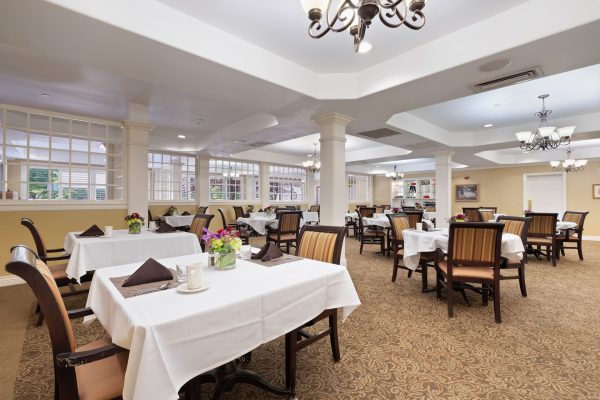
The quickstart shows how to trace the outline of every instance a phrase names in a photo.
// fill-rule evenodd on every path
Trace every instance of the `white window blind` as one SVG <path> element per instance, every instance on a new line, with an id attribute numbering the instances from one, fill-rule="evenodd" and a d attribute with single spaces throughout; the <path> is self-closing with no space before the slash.
<path id="1" fill-rule="evenodd" d="M 348 195 L 348 202 L 371 202 L 371 180 L 370 176 L 366 175 L 354 175 L 350 174 L 345 178 L 347 179 Z"/>
<path id="2" fill-rule="evenodd" d="M 209 159 L 209 171 L 210 177 L 209 188 L 211 201 L 218 201 L 222 200 L 229 201 L 256 201 L 260 199 L 260 168 L 259 164 L 255 163 L 218 159 Z"/>
<path id="3" fill-rule="evenodd" d="M 150 201 L 193 201 L 196 197 L 196 156 L 156 152 L 148 152 L 148 183 L 149 193 L 148 197 Z"/>
<path id="4" fill-rule="evenodd" d="M 283 166 L 271 165 L 269 168 L 269 201 L 305 201 L 306 176 L 306 170 L 303 168 Z"/>

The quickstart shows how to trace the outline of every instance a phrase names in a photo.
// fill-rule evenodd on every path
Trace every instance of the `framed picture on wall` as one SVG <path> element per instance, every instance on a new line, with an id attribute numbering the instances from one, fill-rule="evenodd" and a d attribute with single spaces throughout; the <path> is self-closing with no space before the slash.
<path id="1" fill-rule="evenodd" d="M 593 199 L 600 199 L 600 184 L 594 184 L 592 185 L 593 191 Z"/>
<path id="2" fill-rule="evenodd" d="M 479 184 L 457 184 L 456 187 L 455 201 L 479 201 Z"/>

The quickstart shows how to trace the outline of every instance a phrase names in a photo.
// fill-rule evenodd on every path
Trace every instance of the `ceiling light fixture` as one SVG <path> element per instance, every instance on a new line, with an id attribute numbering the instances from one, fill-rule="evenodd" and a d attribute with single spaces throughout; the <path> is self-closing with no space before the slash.
<path id="1" fill-rule="evenodd" d="M 308 169 L 310 172 L 315 173 L 319 172 L 321 167 L 321 163 L 319 159 L 319 156 L 317 152 L 317 143 L 314 143 L 314 155 L 308 155 L 309 159 L 310 160 L 307 160 L 302 163 L 303 167 Z"/>
<path id="2" fill-rule="evenodd" d="M 494 124 L 486 124 L 482 126 L 485 128 L 489 128 L 494 126 Z"/>
<path id="3" fill-rule="evenodd" d="M 557 128 L 552 126 L 548 126 L 547 118 L 553 111 L 545 108 L 545 99 L 549 97 L 548 93 L 538 96 L 542 101 L 542 110 L 535 114 L 540 120 L 540 124 L 538 128 L 535 132 L 519 132 L 515 134 L 520 142 L 520 148 L 528 151 L 537 150 L 555 149 L 562 145 L 569 145 L 576 126 L 570 126 L 561 128 Z"/>
<path id="4" fill-rule="evenodd" d="M 177 138 L 181 139 L 185 139 L 187 137 L 184 135 L 180 134 L 176 136 L 178 137 Z"/>
<path id="5" fill-rule="evenodd" d="M 50 97 L 50 94 L 46 93 L 42 93 L 41 96 L 44 97 Z"/>
<path id="6" fill-rule="evenodd" d="M 425 6 L 426 0 L 339 0 L 332 5 L 332 0 L 299 0 L 310 21 L 308 32 L 310 37 L 317 39 L 326 35 L 329 31 L 338 32 L 348 31 L 354 39 L 354 52 L 367 52 L 361 50 L 361 44 L 364 39 L 366 31 L 370 26 L 374 18 L 379 14 L 380 21 L 389 28 L 396 28 L 404 25 L 414 30 L 420 30 L 425 24 L 425 17 L 422 11 Z"/>
<path id="7" fill-rule="evenodd" d="M 397 167 L 398 166 L 394 165 L 394 172 L 392 173 L 386 173 L 386 177 L 392 180 L 393 181 L 395 181 L 404 177 L 404 173 L 401 173 L 397 172 Z"/>
<path id="8" fill-rule="evenodd" d="M 570 145 L 566 153 L 567 153 L 567 158 L 563 161 L 551 161 L 550 164 L 554 170 L 558 169 L 562 163 L 562 168 L 566 173 L 573 172 L 577 172 L 584 169 L 585 165 L 587 165 L 588 160 L 577 160 L 572 158 L 572 150 Z"/>

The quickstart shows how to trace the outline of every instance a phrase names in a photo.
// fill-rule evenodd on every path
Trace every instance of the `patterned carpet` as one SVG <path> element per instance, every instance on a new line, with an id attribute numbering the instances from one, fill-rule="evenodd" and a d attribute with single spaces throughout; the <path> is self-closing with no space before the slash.
<path id="1" fill-rule="evenodd" d="M 586 243 L 584 251 L 587 260 L 581 263 L 572 251 L 553 269 L 549 263 L 531 259 L 527 267 L 528 298 L 521 298 L 517 281 L 503 281 L 501 287 L 502 325 L 494 324 L 492 303 L 485 308 L 477 295 L 468 294 L 473 307 L 467 307 L 458 295 L 456 299 L 455 319 L 449 320 L 446 315 L 446 303 L 436 301 L 434 293 L 420 293 L 420 276 L 409 279 L 402 272 L 396 284 L 390 283 L 392 259 L 374 253 L 378 246 L 367 246 L 363 255 L 358 255 L 358 242 L 349 239 L 347 246 L 349 269 L 363 303 L 340 328 L 341 362 L 332 362 L 328 340 L 323 340 L 302 351 L 298 357 L 298 397 L 302 400 L 381 399 L 600 399 L 600 309 L 597 298 L 600 287 L 600 243 Z M 16 399 L 53 399 L 49 340 L 45 327 L 36 328 L 33 316 L 27 331 L 15 389 Z M 283 385 L 283 341 L 279 339 L 256 349 L 249 367 L 278 384 Z M 225 397 L 233 400 L 278 398 L 241 385 Z M 85 343 L 104 335 L 101 326 L 84 327 L 76 321 L 75 327 L 78 343 Z"/>

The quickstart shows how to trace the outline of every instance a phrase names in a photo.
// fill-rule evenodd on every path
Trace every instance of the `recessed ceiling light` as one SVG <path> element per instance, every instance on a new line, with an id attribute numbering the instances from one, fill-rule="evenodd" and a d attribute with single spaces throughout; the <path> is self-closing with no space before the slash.
<path id="1" fill-rule="evenodd" d="M 181 139 L 185 139 L 187 137 L 184 135 L 180 134 L 176 136 L 178 137 L 177 138 Z"/>
<path id="2" fill-rule="evenodd" d="M 527 151 L 523 151 L 523 154 L 528 154 L 531 152 Z"/>
<path id="3" fill-rule="evenodd" d="M 494 103 L 494 107 L 499 107 L 502 105 L 500 103 L 496 103 L 495 105 Z"/>
<path id="4" fill-rule="evenodd" d="M 512 63 L 511 60 L 507 59 L 496 59 L 483 64 L 479 68 L 480 71 L 485 72 L 491 72 L 499 70 L 506 67 Z"/>
<path id="5" fill-rule="evenodd" d="M 485 128 L 489 128 L 494 126 L 494 124 L 486 124 L 482 126 Z"/>
<path id="6" fill-rule="evenodd" d="M 205 120 L 203 118 L 199 118 L 197 119 L 196 119 L 194 123 L 197 125 L 201 125 Z"/>
<path id="7" fill-rule="evenodd" d="M 247 142 L 244 140 L 234 140 L 234 143 L 237 144 L 243 144 Z"/>
<path id="8" fill-rule="evenodd" d="M 368 42 L 363 40 L 360 44 L 358 50 L 358 52 L 364 54 L 364 53 L 368 53 L 372 48 L 372 44 Z"/>
<path id="9" fill-rule="evenodd" d="M 46 93 L 42 93 L 41 96 L 44 97 L 50 97 L 50 94 Z"/>

